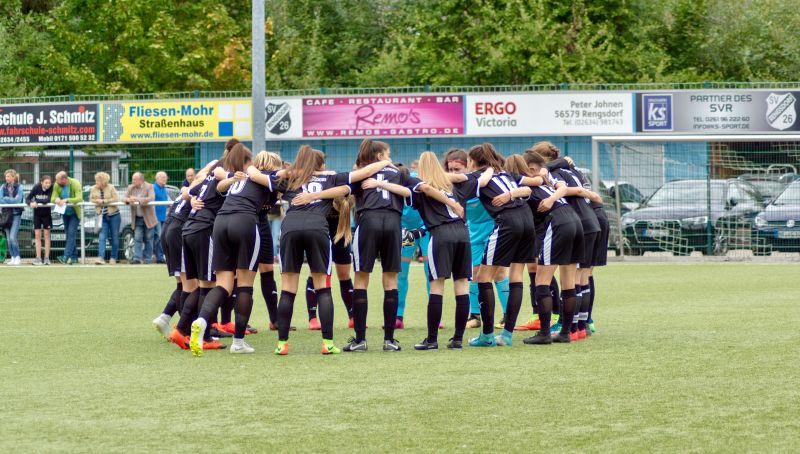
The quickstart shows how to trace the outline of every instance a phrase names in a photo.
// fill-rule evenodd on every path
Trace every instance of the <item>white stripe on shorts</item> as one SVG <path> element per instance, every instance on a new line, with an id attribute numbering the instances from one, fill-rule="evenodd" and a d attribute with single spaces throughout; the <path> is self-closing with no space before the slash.
<path id="1" fill-rule="evenodd" d="M 185 259 L 185 252 L 183 247 L 181 247 L 181 273 L 185 273 L 186 272 Z"/>
<path id="2" fill-rule="evenodd" d="M 360 226 L 357 226 L 352 240 L 352 248 L 354 271 L 356 272 L 360 272 L 360 267 L 359 262 L 360 264 L 359 256 L 360 258 L 359 249 L 359 238 Z"/>
<path id="3" fill-rule="evenodd" d="M 327 268 L 327 275 L 331 275 L 332 273 L 332 241 L 329 237 L 329 256 Z"/>
<path id="4" fill-rule="evenodd" d="M 213 252 L 213 239 L 209 237 L 209 245 L 208 262 L 206 278 L 207 282 L 212 280 L 212 274 Z"/>
<path id="5" fill-rule="evenodd" d="M 499 226 L 496 226 L 489 238 L 487 242 L 485 256 L 486 254 L 486 265 L 492 266 L 496 247 L 499 234 Z"/>
<path id="6" fill-rule="evenodd" d="M 434 239 L 432 234 L 429 240 L 427 250 L 427 255 L 429 267 L 430 272 L 431 276 L 434 280 L 439 278 L 436 270 L 434 257 L 433 250 L 433 241 Z"/>
<path id="7" fill-rule="evenodd" d="M 543 265 L 551 265 L 552 255 L 552 239 L 553 235 L 552 224 L 548 224 L 545 237 L 544 236 L 543 251 Z"/>
<path id="8" fill-rule="evenodd" d="M 252 270 L 256 264 L 259 256 L 261 243 L 260 238 L 260 234 L 259 227 L 257 224 L 255 227 L 256 236 L 255 234 L 255 245 L 252 257 L 248 269 Z"/>

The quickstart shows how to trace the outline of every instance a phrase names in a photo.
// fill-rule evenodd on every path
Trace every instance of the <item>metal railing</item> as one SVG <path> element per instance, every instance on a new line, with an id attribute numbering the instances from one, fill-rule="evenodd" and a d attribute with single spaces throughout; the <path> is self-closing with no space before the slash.
<path id="1" fill-rule="evenodd" d="M 86 213 L 86 209 L 80 218 L 79 226 L 80 230 L 80 264 L 86 264 L 86 242 L 85 225 L 87 220 Z M 143 203 L 135 202 L 136 203 L 116 202 L 103 205 L 105 206 L 169 206 L 173 204 L 173 200 L 155 201 Z M 64 205 L 85 208 L 91 207 L 96 209 L 97 205 L 94 203 L 85 201 L 77 203 L 69 203 Z M 34 209 L 28 204 L 20 203 L 14 204 L 0 204 L 0 209 L 7 208 L 29 208 Z M 58 206 L 52 202 L 47 204 L 37 204 L 35 208 L 48 208 L 53 209 Z"/>

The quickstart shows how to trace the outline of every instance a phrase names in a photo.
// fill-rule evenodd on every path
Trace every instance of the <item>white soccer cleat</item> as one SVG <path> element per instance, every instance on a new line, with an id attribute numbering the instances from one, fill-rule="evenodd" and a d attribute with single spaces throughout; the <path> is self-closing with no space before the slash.
<path id="1" fill-rule="evenodd" d="M 245 342 L 240 345 L 235 344 L 235 343 L 231 345 L 230 350 L 230 354 L 251 354 L 255 352 L 254 348 Z"/>
<path id="2" fill-rule="evenodd" d="M 152 321 L 154 327 L 165 339 L 169 340 L 171 333 L 171 328 L 169 324 L 169 320 L 165 320 L 161 314 Z"/>

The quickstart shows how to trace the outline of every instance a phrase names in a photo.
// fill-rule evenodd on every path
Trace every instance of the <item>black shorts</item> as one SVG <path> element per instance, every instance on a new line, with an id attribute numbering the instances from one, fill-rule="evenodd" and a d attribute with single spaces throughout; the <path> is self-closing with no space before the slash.
<path id="1" fill-rule="evenodd" d="M 211 258 L 213 254 L 214 243 L 211 237 L 212 233 L 212 228 L 208 228 L 198 232 L 187 234 L 182 236 L 182 267 L 181 271 L 185 274 L 187 279 L 198 279 L 206 281 L 215 281 L 215 275 L 212 265 Z"/>
<path id="2" fill-rule="evenodd" d="M 591 268 L 594 260 L 595 246 L 598 241 L 599 236 L 601 232 L 595 232 L 591 233 L 584 233 L 584 254 L 583 258 L 579 263 L 579 268 Z"/>
<path id="3" fill-rule="evenodd" d="M 598 216 L 598 219 L 600 223 L 601 229 L 596 241 L 595 244 L 592 262 L 592 266 L 603 266 L 607 265 L 607 259 L 610 227 L 607 218 Z"/>
<path id="4" fill-rule="evenodd" d="M 331 242 L 327 230 L 321 229 L 304 229 L 300 230 L 281 231 L 280 252 L 281 272 L 299 273 L 303 264 L 304 256 L 309 265 L 310 272 L 331 274 Z"/>
<path id="5" fill-rule="evenodd" d="M 565 207 L 551 211 L 547 223 L 539 228 L 540 236 L 540 241 L 542 245 L 539 255 L 539 265 L 547 266 L 552 265 L 567 265 L 579 263 L 584 257 L 584 239 L 583 228 L 580 220 L 573 210 Z"/>
<path id="6" fill-rule="evenodd" d="M 489 237 L 485 247 L 481 263 L 484 265 L 509 267 L 511 263 L 533 263 L 536 259 L 536 246 L 534 222 L 530 209 L 526 206 L 520 207 L 503 211 L 495 219 L 495 228 Z"/>
<path id="7" fill-rule="evenodd" d="M 214 246 L 213 267 L 216 272 L 225 271 L 234 271 L 238 269 L 247 269 L 254 272 L 257 268 L 261 242 L 259 226 L 256 215 L 250 216 L 245 214 L 235 213 L 236 214 L 218 215 L 215 220 L 213 231 L 213 242 Z"/>
<path id="8" fill-rule="evenodd" d="M 49 207 L 46 212 L 40 214 L 38 209 L 34 209 L 33 220 L 33 229 L 52 229 L 52 215 Z"/>
<path id="9" fill-rule="evenodd" d="M 332 219 L 328 219 L 329 227 L 329 233 L 332 244 L 332 259 L 333 263 L 338 264 L 348 265 L 352 263 L 351 249 L 350 244 L 346 245 L 344 243 L 344 238 L 342 238 L 337 241 L 334 240 L 336 234 L 337 226 Z"/>
<path id="10" fill-rule="evenodd" d="M 259 220 L 259 230 L 261 242 L 258 258 L 258 264 L 268 264 L 272 265 L 274 263 L 273 240 L 271 233 L 271 227 L 268 220 L 265 218 Z"/>
<path id="11" fill-rule="evenodd" d="M 353 238 L 353 259 L 355 272 L 372 272 L 376 259 L 380 256 L 382 271 L 399 273 L 401 269 L 401 254 L 402 244 L 400 220 L 400 215 L 392 211 L 381 210 L 366 213 L 361 216 Z"/>
<path id="12" fill-rule="evenodd" d="M 428 277 L 430 281 L 442 278 L 446 279 L 452 276 L 453 280 L 466 279 L 472 279 L 472 262 L 471 245 L 467 226 L 461 221 L 447 223 L 436 227 L 429 231 L 431 235 L 426 253 L 429 267 Z"/>
<path id="13" fill-rule="evenodd" d="M 183 222 L 170 217 L 164 224 L 160 239 L 166 262 L 169 276 L 179 277 L 182 269 L 182 232 Z"/>

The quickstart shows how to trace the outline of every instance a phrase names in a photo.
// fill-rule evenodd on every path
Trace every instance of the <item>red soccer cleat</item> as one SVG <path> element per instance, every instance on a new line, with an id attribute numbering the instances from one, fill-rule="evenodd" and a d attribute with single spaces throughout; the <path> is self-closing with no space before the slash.
<path id="1" fill-rule="evenodd" d="M 578 335 L 577 331 L 575 332 L 570 332 L 570 339 L 572 342 L 576 342 L 578 339 Z"/>
<path id="2" fill-rule="evenodd" d="M 351 316 L 348 321 L 348 328 L 350 329 L 354 329 L 354 320 Z"/>
<path id="3" fill-rule="evenodd" d="M 577 333 L 577 338 L 580 340 L 585 340 L 587 336 L 585 328 L 584 330 L 578 330 Z"/>
<path id="4" fill-rule="evenodd" d="M 530 330 L 536 331 L 541 330 L 541 323 L 539 319 L 531 320 L 525 323 L 515 326 L 514 330 L 517 331 L 532 331 Z"/>
<path id="5" fill-rule="evenodd" d="M 401 319 L 397 318 L 395 324 L 395 329 L 404 329 L 404 323 L 403 319 Z"/>
<path id="6" fill-rule="evenodd" d="M 218 341 L 214 340 L 210 341 L 205 341 L 204 339 L 203 344 L 203 350 L 211 350 L 224 349 L 225 345 L 222 344 Z"/>
<path id="7" fill-rule="evenodd" d="M 185 336 L 176 329 L 173 329 L 168 339 L 171 342 L 177 345 L 184 350 L 189 350 L 189 336 Z"/>
<path id="8" fill-rule="evenodd" d="M 215 327 L 217 330 L 228 333 L 233 334 L 235 333 L 235 325 L 233 322 L 229 322 L 225 324 L 216 323 L 212 324 L 212 327 Z"/>
<path id="9" fill-rule="evenodd" d="M 318 319 L 318 318 L 315 317 L 309 320 L 309 330 L 321 330 L 321 325 Z"/>

